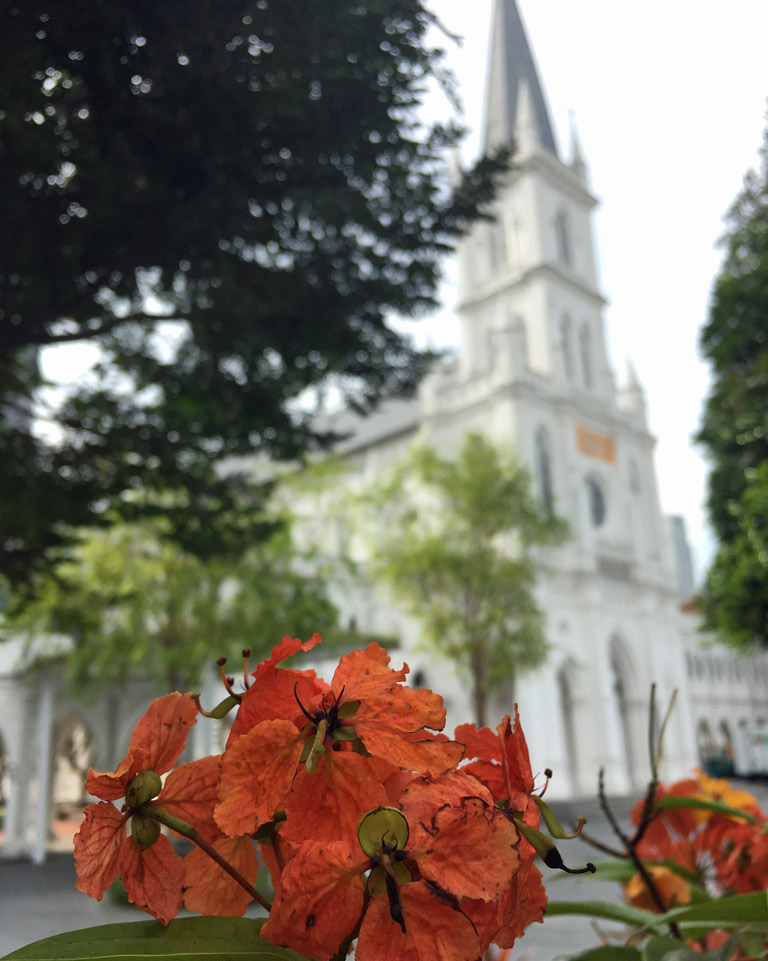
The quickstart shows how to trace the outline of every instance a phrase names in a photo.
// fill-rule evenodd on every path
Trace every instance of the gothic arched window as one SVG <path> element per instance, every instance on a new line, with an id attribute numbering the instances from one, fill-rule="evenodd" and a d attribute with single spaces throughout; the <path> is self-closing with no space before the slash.
<path id="1" fill-rule="evenodd" d="M 591 388 L 593 383 L 592 356 L 591 338 L 589 328 L 585 322 L 580 326 L 579 335 L 579 350 L 583 383 L 586 388 Z"/>
<path id="2" fill-rule="evenodd" d="M 569 267 L 572 262 L 572 256 L 570 230 L 568 215 L 564 209 L 560 209 L 557 214 L 555 220 L 555 231 L 557 258 L 559 262 Z"/>
<path id="3" fill-rule="evenodd" d="M 573 380 L 572 329 L 569 315 L 565 313 L 560 317 L 560 342 L 563 359 L 563 363 L 566 377 L 569 382 Z"/>
<path id="4" fill-rule="evenodd" d="M 593 526 L 598 527 L 604 523 L 606 516 L 606 500 L 601 486 L 593 477 L 588 477 L 585 481 L 587 496 L 589 516 Z"/>
<path id="5" fill-rule="evenodd" d="M 552 463 L 548 436 L 544 428 L 538 428 L 535 437 L 535 459 L 539 498 L 542 505 L 549 515 L 554 512 L 554 494 L 552 474 Z"/>

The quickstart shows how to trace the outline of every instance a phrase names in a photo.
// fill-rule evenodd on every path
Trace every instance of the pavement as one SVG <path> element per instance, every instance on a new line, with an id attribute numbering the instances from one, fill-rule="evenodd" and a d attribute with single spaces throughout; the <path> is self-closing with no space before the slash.
<path id="1" fill-rule="evenodd" d="M 26 944 L 56 934 L 85 927 L 124 921 L 146 920 L 148 916 L 133 906 L 116 900 L 108 892 L 100 903 L 74 889 L 75 873 L 71 854 L 58 852 L 49 855 L 44 865 L 34 865 L 27 861 L 0 861 L 0 958 Z M 571 957 L 601 942 L 601 937 L 588 918 L 559 916 L 548 919 L 545 924 L 532 924 L 514 947 L 514 961 L 557 961 Z M 597 881 L 588 876 L 571 876 L 542 867 L 550 900 L 600 899 L 622 901 L 622 889 L 615 883 Z M 594 799 L 552 804 L 565 827 L 574 825 L 578 814 L 584 814 L 590 821 L 589 831 L 600 840 L 610 841 L 610 831 Z M 580 841 L 576 840 L 557 844 L 568 866 L 580 866 L 587 860 L 604 857 Z M 768 809 L 768 783 L 757 784 L 751 783 L 739 785 L 756 794 L 764 809 Z M 621 822 L 627 824 L 632 802 L 628 799 L 614 799 L 611 803 Z M 601 924 L 600 930 L 617 930 L 615 925 Z"/>

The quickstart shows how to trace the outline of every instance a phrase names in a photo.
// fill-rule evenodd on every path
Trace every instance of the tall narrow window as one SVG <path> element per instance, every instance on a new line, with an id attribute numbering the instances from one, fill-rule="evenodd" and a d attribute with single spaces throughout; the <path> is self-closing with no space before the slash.
<path id="1" fill-rule="evenodd" d="M 570 318 L 568 314 L 563 314 L 560 319 L 560 341 L 565 375 L 568 381 L 573 381 L 572 331 Z"/>
<path id="2" fill-rule="evenodd" d="M 585 480 L 589 516 L 593 527 L 600 527 L 605 522 L 606 514 L 606 502 L 602 487 L 593 477 L 587 477 Z"/>
<path id="3" fill-rule="evenodd" d="M 579 332 L 579 348 L 583 383 L 586 388 L 591 388 L 593 383 L 592 355 L 590 331 L 586 323 L 581 325 Z"/>
<path id="4" fill-rule="evenodd" d="M 552 476 L 552 466 L 548 436 L 544 428 L 538 428 L 535 437 L 535 451 L 536 473 L 540 501 L 546 512 L 550 514 L 554 513 L 554 496 Z"/>
<path id="5" fill-rule="evenodd" d="M 555 220 L 555 231 L 557 258 L 559 262 L 567 266 L 572 265 L 572 254 L 569 222 L 566 210 L 562 209 L 558 211 Z"/>
<path id="6" fill-rule="evenodd" d="M 489 225 L 489 249 L 491 269 L 496 270 L 506 265 L 507 261 L 507 251 L 506 244 L 505 227 L 501 210 L 497 210 L 492 221 Z"/>

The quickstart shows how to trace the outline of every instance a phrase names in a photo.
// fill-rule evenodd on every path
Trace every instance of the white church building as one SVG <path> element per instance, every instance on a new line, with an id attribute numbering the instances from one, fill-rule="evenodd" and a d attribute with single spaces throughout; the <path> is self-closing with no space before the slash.
<path id="1" fill-rule="evenodd" d="M 666 735 L 662 778 L 684 777 L 695 764 L 717 760 L 743 774 L 768 772 L 768 656 L 740 660 L 721 648 L 705 645 L 694 614 L 684 609 L 694 586 L 681 522 L 661 514 L 643 390 L 631 369 L 620 389 L 608 364 L 591 215 L 596 204 L 580 147 L 574 137 L 567 159 L 556 144 L 545 98 L 515 0 L 495 0 L 485 111 L 484 148 L 515 142 L 514 163 L 495 202 L 492 221 L 478 223 L 459 249 L 461 343 L 456 355 L 433 369 L 413 401 L 391 401 L 364 422 L 341 416 L 335 427 L 352 432 L 339 451 L 354 468 L 353 485 L 365 484 L 401 456 L 415 440 L 434 445 L 444 457 L 458 450 L 467 431 L 479 432 L 516 447 L 520 460 L 530 468 L 540 498 L 570 523 L 571 539 L 551 554 L 536 586 L 551 652 L 545 667 L 518 680 L 514 694 L 536 769 L 553 768 L 552 797 L 594 797 L 598 770 L 603 766 L 609 793 L 637 793 L 648 780 L 647 734 L 649 691 L 654 682 L 661 707 L 678 691 L 677 704 Z M 138 683 L 116 692 L 102 691 L 87 703 L 71 701 L 58 677 L 39 678 L 33 688 L 18 674 L 13 642 L 0 647 L 0 857 L 28 855 L 42 861 L 60 805 L 81 803 L 79 769 L 88 764 L 111 770 L 124 751 L 132 725 L 145 709 L 149 692 Z M 419 627 L 373 585 L 360 582 L 339 593 L 345 625 L 402 639 L 393 660 L 407 659 L 417 683 L 445 694 L 450 725 L 471 719 L 468 693 L 451 666 L 418 646 Z M 199 726 L 198 753 L 212 751 L 211 736 Z M 509 700 L 497 699 L 488 714 L 510 712 Z"/>
<path id="2" fill-rule="evenodd" d="M 693 594 L 691 563 L 681 519 L 661 514 L 653 459 L 655 442 L 648 429 L 644 392 L 631 366 L 619 388 L 608 361 L 591 217 L 597 201 L 591 191 L 586 163 L 574 134 L 567 159 L 558 149 L 538 73 L 515 0 L 495 0 L 486 87 L 483 150 L 514 144 L 513 164 L 492 208 L 493 220 L 478 223 L 458 248 L 460 345 L 454 357 L 435 368 L 412 401 L 391 402 L 365 421 L 342 415 L 333 426 L 350 435 L 339 450 L 353 469 L 353 485 L 371 482 L 415 441 L 433 445 L 444 457 L 457 452 L 467 431 L 484 433 L 503 444 L 512 444 L 532 474 L 539 498 L 570 524 L 571 537 L 565 547 L 549 552 L 536 589 L 552 651 L 545 667 L 517 681 L 515 693 L 534 764 L 553 768 L 552 797 L 594 795 L 599 768 L 605 767 L 607 789 L 617 794 L 636 791 L 649 780 L 648 720 L 651 683 L 662 710 L 676 689 L 678 702 L 665 737 L 663 776 L 680 777 L 702 762 L 743 773 L 768 771 L 768 658 L 740 659 L 706 643 L 685 603 Z M 398 636 L 418 682 L 447 694 L 450 724 L 471 718 L 468 693 L 451 667 L 419 647 L 419 629 L 373 584 L 361 584 L 342 601 L 350 623 L 362 632 Z M 499 717 L 512 707 L 503 698 L 496 701 Z"/>

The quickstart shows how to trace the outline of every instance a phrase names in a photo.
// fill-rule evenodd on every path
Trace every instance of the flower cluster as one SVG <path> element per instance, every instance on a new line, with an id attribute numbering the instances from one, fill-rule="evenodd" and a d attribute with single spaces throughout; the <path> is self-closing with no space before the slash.
<path id="1" fill-rule="evenodd" d="M 704 889 L 713 895 L 743 894 L 764 890 L 768 871 L 768 823 L 754 796 L 748 792 L 732 788 L 726 779 L 714 779 L 697 770 L 696 777 L 678 781 L 667 788 L 661 785 L 656 789 L 654 800 L 655 810 L 636 847 L 636 853 L 646 864 L 656 896 L 638 873 L 626 885 L 627 900 L 636 906 L 655 911 L 690 903 L 697 889 Z M 690 806 L 658 806 L 664 799 L 692 800 Z M 644 801 L 639 801 L 633 811 L 634 824 L 639 824 L 644 816 Z M 710 806 L 695 807 L 697 801 L 704 802 Z"/>
<path id="2" fill-rule="evenodd" d="M 79 889 L 99 899 L 119 872 L 131 900 L 166 924 L 182 906 L 204 914 L 242 915 L 253 898 L 270 909 L 261 934 L 273 944 L 287 946 L 322 961 L 343 956 L 355 940 L 358 961 L 442 959 L 446 961 L 474 961 L 492 944 L 509 949 L 531 921 L 541 921 L 547 900 L 534 853 L 556 866 L 561 863 L 552 842 L 537 830 L 542 800 L 535 793 L 527 748 L 517 715 L 504 718 L 496 731 L 463 724 L 452 741 L 443 733 L 445 710 L 438 694 L 406 686 L 407 665 L 395 671 L 385 650 L 375 643 L 342 657 L 329 685 L 312 671 L 281 667 L 286 659 L 318 644 L 318 635 L 306 642 L 286 637 L 247 679 L 242 694 L 225 678 L 230 695 L 220 708 L 238 708 L 224 754 L 174 767 L 200 706 L 193 695 L 172 694 L 153 702 L 133 733 L 128 754 L 113 773 L 88 773 L 87 790 L 102 801 L 86 808 L 86 819 L 74 842 Z M 275 895 L 272 906 L 254 889 L 259 859 L 270 872 Z M 176 852 L 160 826 L 191 839 L 197 846 L 183 858 Z"/>

